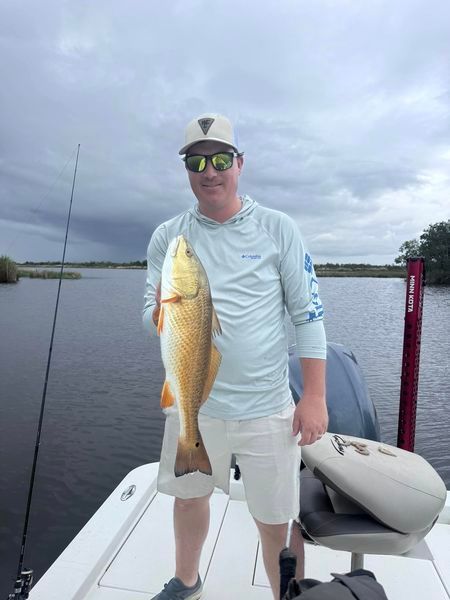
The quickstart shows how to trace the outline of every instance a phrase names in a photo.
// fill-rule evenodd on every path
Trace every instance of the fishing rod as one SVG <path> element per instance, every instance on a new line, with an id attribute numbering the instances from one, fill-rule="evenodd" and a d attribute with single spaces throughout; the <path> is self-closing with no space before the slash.
<path id="1" fill-rule="evenodd" d="M 41 404 L 39 420 L 35 445 L 32 469 L 30 479 L 26 511 L 17 574 L 14 586 L 14 592 L 8 595 L 8 600 L 25 600 L 29 597 L 29 593 L 33 580 L 33 570 L 24 567 L 24 558 L 27 539 L 28 528 L 34 485 L 40 442 L 47 390 L 48 381 L 52 355 L 53 343 L 55 331 L 64 266 L 68 235 L 72 206 L 78 163 L 80 144 L 78 144 L 72 186 L 66 229 L 60 273 L 56 302 L 53 321 L 46 371 Z"/>

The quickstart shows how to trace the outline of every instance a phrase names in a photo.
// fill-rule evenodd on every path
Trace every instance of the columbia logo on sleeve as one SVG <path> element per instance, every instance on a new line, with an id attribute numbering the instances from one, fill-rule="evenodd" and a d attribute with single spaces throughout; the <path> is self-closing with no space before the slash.
<path id="1" fill-rule="evenodd" d="M 313 321 L 323 317 L 323 306 L 320 299 L 318 291 L 318 282 L 315 276 L 312 259 L 310 255 L 307 252 L 305 255 L 304 267 L 305 271 L 309 274 L 310 278 L 309 279 L 310 290 L 312 301 L 312 310 L 309 311 L 308 316 L 308 321 Z"/>

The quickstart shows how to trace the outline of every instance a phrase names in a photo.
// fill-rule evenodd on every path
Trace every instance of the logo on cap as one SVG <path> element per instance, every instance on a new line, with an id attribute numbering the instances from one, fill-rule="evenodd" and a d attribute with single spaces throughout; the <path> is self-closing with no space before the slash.
<path id="1" fill-rule="evenodd" d="M 215 119 L 213 118 L 203 118 L 198 120 L 199 125 L 204 133 L 206 136 L 211 126 Z"/>

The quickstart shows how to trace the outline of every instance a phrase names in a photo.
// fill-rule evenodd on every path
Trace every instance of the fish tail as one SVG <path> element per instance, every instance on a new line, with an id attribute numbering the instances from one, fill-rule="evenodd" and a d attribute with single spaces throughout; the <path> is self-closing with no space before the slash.
<path id="1" fill-rule="evenodd" d="M 195 446 L 188 445 L 180 439 L 178 441 L 177 454 L 176 456 L 174 472 L 176 477 L 178 477 L 198 471 L 207 475 L 212 475 L 212 470 L 209 458 L 201 436 L 199 432 L 197 442 Z"/>

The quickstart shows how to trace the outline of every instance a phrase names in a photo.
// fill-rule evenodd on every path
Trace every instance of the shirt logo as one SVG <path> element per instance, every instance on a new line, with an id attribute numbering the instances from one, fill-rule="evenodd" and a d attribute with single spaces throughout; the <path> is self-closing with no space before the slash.
<path id="1" fill-rule="evenodd" d="M 309 273 L 312 273 L 313 269 L 313 264 L 311 256 L 307 253 L 305 254 L 304 267 L 305 271 Z"/>
<path id="2" fill-rule="evenodd" d="M 305 254 L 304 267 L 305 271 L 309 274 L 309 282 L 311 295 L 312 305 L 312 310 L 308 314 L 308 321 L 313 321 L 316 319 L 323 317 L 323 306 L 320 299 L 318 291 L 318 282 L 315 275 L 312 258 L 308 253 Z"/>
<path id="3" fill-rule="evenodd" d="M 242 259 L 253 260 L 259 260 L 263 257 L 259 254 L 242 254 L 241 257 Z"/>

